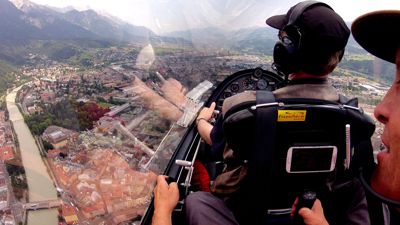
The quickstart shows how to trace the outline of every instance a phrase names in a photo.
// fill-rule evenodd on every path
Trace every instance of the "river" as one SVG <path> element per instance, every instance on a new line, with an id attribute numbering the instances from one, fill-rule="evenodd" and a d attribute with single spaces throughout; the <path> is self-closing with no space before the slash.
<path id="1" fill-rule="evenodd" d="M 12 122 L 19 144 L 22 157 L 22 161 L 25 169 L 29 191 L 29 202 L 50 200 L 57 199 L 57 195 L 56 190 L 44 164 L 40 155 L 39 150 L 31 133 L 28 127 L 24 121 L 21 113 L 16 105 L 15 100 L 17 92 L 21 87 L 18 87 L 8 94 L 6 99 L 7 103 L 7 108 L 9 113 L 9 117 Z M 58 223 L 57 215 L 58 215 L 57 209 L 46 210 L 28 211 L 28 225 L 57 225 Z"/>

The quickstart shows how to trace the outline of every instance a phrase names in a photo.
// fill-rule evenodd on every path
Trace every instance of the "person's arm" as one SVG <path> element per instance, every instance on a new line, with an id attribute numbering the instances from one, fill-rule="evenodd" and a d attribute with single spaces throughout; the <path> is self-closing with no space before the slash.
<path id="1" fill-rule="evenodd" d="M 305 207 L 301 208 L 298 212 L 299 216 L 303 218 L 304 224 L 309 225 L 329 225 L 324 215 L 322 205 L 319 199 L 316 199 L 312 208 L 310 209 Z M 292 208 L 292 217 L 293 215 L 297 205 L 298 200 L 297 198 Z"/>
<path id="2" fill-rule="evenodd" d="M 350 183 L 350 187 L 346 185 L 341 187 L 349 190 L 346 190 L 350 195 L 346 198 L 349 202 L 350 204 L 343 207 L 347 207 L 346 213 L 344 218 L 344 222 L 347 224 L 362 225 L 369 225 L 371 224 L 369 216 L 368 204 L 367 202 L 365 193 L 363 188 L 361 184 L 358 180 L 359 179 L 355 179 Z M 350 190 L 351 192 L 347 191 Z"/>
<path id="3" fill-rule="evenodd" d="M 178 187 L 176 181 L 169 184 L 166 181 L 166 177 L 160 174 L 157 178 L 157 184 L 154 190 L 154 213 L 152 219 L 152 225 L 172 225 L 172 214 L 173 210 L 177 204 L 179 199 L 179 192 Z"/>
<path id="4" fill-rule="evenodd" d="M 215 102 L 214 102 L 210 105 L 209 109 L 208 107 L 204 107 L 200 112 L 197 117 L 196 121 L 197 127 L 199 133 L 202 138 L 207 144 L 212 145 L 212 141 L 210 135 L 212 128 L 213 130 L 213 125 L 212 125 L 208 122 L 212 117 L 215 107 Z"/>

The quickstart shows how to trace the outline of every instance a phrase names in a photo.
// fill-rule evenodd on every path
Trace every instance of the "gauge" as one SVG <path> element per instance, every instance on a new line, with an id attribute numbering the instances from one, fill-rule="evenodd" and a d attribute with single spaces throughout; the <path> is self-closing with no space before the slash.
<path id="1" fill-rule="evenodd" d="M 257 89 L 261 90 L 265 90 L 268 86 L 268 82 L 266 80 L 262 79 L 260 79 L 257 83 Z"/>
<path id="2" fill-rule="evenodd" d="M 253 76 L 258 79 L 262 76 L 262 70 L 260 69 L 256 69 L 254 72 Z"/>
<path id="3" fill-rule="evenodd" d="M 223 97 L 224 99 L 232 96 L 232 93 L 228 91 L 227 91 L 223 93 Z"/>
<path id="4" fill-rule="evenodd" d="M 239 84 L 235 83 L 233 83 L 232 85 L 231 83 L 230 90 L 235 93 L 239 91 L 240 87 Z"/>
<path id="5" fill-rule="evenodd" d="M 246 90 L 254 90 L 254 81 L 250 78 L 246 78 L 246 79 L 242 81 L 243 88 Z"/>

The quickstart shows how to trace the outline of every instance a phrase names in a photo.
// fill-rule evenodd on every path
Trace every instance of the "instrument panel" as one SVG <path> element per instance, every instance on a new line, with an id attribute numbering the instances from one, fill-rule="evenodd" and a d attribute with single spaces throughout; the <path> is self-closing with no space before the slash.
<path id="1" fill-rule="evenodd" d="M 273 72 L 259 68 L 254 69 L 244 70 L 235 73 L 226 78 L 214 91 L 206 105 L 210 105 L 214 100 L 217 104 L 216 109 L 220 110 L 225 99 L 232 96 L 245 91 L 250 91 L 263 90 L 272 91 L 278 88 L 283 87 L 285 83 L 283 77 Z"/>

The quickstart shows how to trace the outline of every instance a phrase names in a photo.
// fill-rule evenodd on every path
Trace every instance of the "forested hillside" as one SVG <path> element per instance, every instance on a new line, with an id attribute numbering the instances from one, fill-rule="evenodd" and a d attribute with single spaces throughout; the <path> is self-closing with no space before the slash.
<path id="1" fill-rule="evenodd" d="M 0 61 L 0 95 L 2 95 L 7 89 L 7 88 L 11 87 L 14 81 L 17 74 L 17 70 L 14 67 L 7 63 L 3 61 Z"/>

